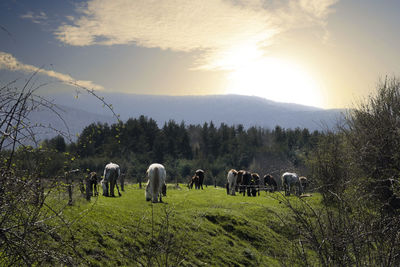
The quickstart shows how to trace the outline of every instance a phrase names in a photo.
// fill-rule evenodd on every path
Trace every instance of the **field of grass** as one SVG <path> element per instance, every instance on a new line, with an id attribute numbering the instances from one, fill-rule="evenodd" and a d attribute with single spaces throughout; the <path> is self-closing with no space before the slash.
<path id="1" fill-rule="evenodd" d="M 224 188 L 207 187 L 202 190 L 190 190 L 184 186 L 177 188 L 173 185 L 168 186 L 167 197 L 163 198 L 164 203 L 145 202 L 144 189 L 139 189 L 137 185 L 127 185 L 122 197 L 111 198 L 100 196 L 88 202 L 83 199 L 75 202 L 64 214 L 75 218 L 80 213 L 85 214 L 74 226 L 78 250 L 88 264 L 95 266 L 186 266 L 276 266 L 297 264 L 293 260 L 292 253 L 295 236 L 293 229 L 289 229 L 282 221 L 288 220 L 288 209 L 280 202 L 281 194 L 261 192 L 261 197 L 228 196 Z M 315 205 L 321 200 L 317 194 L 306 200 Z M 299 200 L 294 196 L 290 196 L 294 203 Z"/>

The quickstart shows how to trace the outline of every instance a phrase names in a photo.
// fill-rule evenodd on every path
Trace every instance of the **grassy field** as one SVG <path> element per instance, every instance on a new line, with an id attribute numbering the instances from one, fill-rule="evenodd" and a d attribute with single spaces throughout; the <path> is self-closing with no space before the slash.
<path id="1" fill-rule="evenodd" d="M 163 198 L 164 203 L 153 204 L 145 201 L 144 189 L 140 189 L 135 185 L 127 185 L 122 197 L 111 198 L 100 196 L 88 202 L 82 199 L 77 201 L 65 212 L 67 216 L 75 217 L 81 213 L 85 215 L 74 224 L 75 237 L 78 242 L 78 250 L 88 264 L 96 266 L 206 266 L 279 266 L 296 264 L 292 251 L 295 237 L 293 229 L 289 229 L 283 221 L 288 220 L 288 210 L 281 201 L 282 197 L 280 193 L 270 193 L 262 192 L 260 197 L 227 196 L 225 188 L 208 187 L 203 190 L 190 190 L 182 185 L 178 188 L 172 185 L 168 186 L 167 197 Z M 320 200 L 319 195 L 315 195 L 306 199 L 315 206 Z M 290 196 L 294 203 L 299 200 L 294 196 Z"/>

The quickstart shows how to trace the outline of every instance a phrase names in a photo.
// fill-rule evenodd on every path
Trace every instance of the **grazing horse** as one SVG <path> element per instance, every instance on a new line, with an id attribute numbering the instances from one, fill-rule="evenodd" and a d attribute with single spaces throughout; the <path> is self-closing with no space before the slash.
<path id="1" fill-rule="evenodd" d="M 290 194 L 291 187 L 294 185 L 298 187 L 298 190 L 296 190 L 297 195 L 298 195 L 302 194 L 303 190 L 302 185 L 300 182 L 299 176 L 295 173 L 286 172 L 281 176 L 283 188 L 284 186 L 285 195 L 289 196 Z"/>
<path id="2" fill-rule="evenodd" d="M 252 176 L 250 172 L 242 170 L 241 169 L 238 173 L 237 180 L 237 185 L 239 188 L 239 193 L 243 193 L 243 196 L 245 196 L 247 190 L 247 195 L 249 196 L 251 195 L 250 188 L 250 183 L 252 179 Z"/>
<path id="3" fill-rule="evenodd" d="M 198 188 L 196 188 L 199 182 L 198 179 L 199 181 L 199 177 L 195 175 L 194 176 L 190 178 L 188 186 L 189 189 L 192 189 L 194 184 L 195 186 L 196 190 Z"/>
<path id="4" fill-rule="evenodd" d="M 97 185 L 98 184 L 97 173 L 95 172 L 90 172 L 88 176 L 86 178 L 86 199 L 89 200 L 91 196 L 98 196 Z"/>
<path id="5" fill-rule="evenodd" d="M 166 179 L 166 171 L 163 165 L 156 163 L 152 163 L 149 167 L 146 173 L 146 174 L 148 178 L 148 182 L 146 186 L 145 195 L 146 201 L 148 201 L 152 200 L 153 203 L 157 203 L 159 197 L 159 202 L 162 202 L 162 194 L 165 189 L 165 196 L 166 194 L 166 187 L 165 183 Z"/>
<path id="6" fill-rule="evenodd" d="M 307 177 L 303 176 L 300 176 L 299 178 L 303 191 L 304 192 L 305 192 L 308 186 L 308 181 Z"/>
<path id="7" fill-rule="evenodd" d="M 117 183 L 117 179 L 119 178 L 120 174 L 120 169 L 119 165 L 110 162 L 110 163 L 105 166 L 104 173 L 104 177 L 102 181 L 101 182 L 103 190 L 103 196 L 109 196 L 114 197 L 114 187 L 116 186 L 118 191 L 118 195 L 121 196 L 121 194 L 119 190 L 119 187 Z"/>
<path id="8" fill-rule="evenodd" d="M 236 187 L 237 178 L 238 172 L 236 170 L 232 169 L 228 172 L 227 179 L 227 185 L 226 183 L 227 194 L 234 195 L 235 195 Z"/>
<path id="9" fill-rule="evenodd" d="M 197 182 L 199 183 L 195 184 L 195 189 L 200 189 L 200 187 L 203 191 L 204 175 L 204 171 L 200 169 L 197 169 L 195 173 L 195 177 L 198 177 Z"/>
<path id="10" fill-rule="evenodd" d="M 270 187 L 270 191 L 272 192 L 277 191 L 277 183 L 271 174 L 268 174 L 264 176 L 264 184 L 269 186 Z"/>
<path id="11" fill-rule="evenodd" d="M 252 178 L 250 182 L 251 190 L 251 194 L 252 196 L 256 196 L 258 191 L 258 196 L 260 196 L 260 176 L 256 173 L 251 173 Z"/>

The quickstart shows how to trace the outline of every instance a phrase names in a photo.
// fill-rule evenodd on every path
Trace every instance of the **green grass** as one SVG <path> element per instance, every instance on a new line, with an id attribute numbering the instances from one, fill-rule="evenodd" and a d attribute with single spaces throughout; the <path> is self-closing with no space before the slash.
<path id="1" fill-rule="evenodd" d="M 227 196 L 225 188 L 208 187 L 203 190 L 190 190 L 183 186 L 177 190 L 173 185 L 168 186 L 167 197 L 163 198 L 164 202 L 155 204 L 145 201 L 144 189 L 140 189 L 135 185 L 127 185 L 122 197 L 110 198 L 100 196 L 89 202 L 80 199 L 64 213 L 71 218 L 81 213 L 86 214 L 74 226 L 78 249 L 89 265 L 97 266 L 138 266 L 142 265 L 183 266 L 274 266 L 289 265 L 291 261 L 293 232 L 280 219 L 286 220 L 288 209 L 279 201 L 280 193 L 270 193 L 262 192 L 260 197 Z M 306 200 L 316 204 L 320 201 L 319 196 L 314 196 Z M 297 197 L 290 197 L 296 202 Z"/>

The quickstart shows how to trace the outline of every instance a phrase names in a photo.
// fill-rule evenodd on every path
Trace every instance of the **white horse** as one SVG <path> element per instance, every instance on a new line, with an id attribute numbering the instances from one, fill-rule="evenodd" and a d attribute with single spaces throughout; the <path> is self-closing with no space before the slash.
<path id="1" fill-rule="evenodd" d="M 234 195 L 235 195 L 237 181 L 237 177 L 238 173 L 236 170 L 232 169 L 228 172 L 227 179 L 227 194 Z"/>
<path id="2" fill-rule="evenodd" d="M 296 190 L 297 195 L 299 195 L 303 193 L 303 188 L 298 175 L 295 173 L 286 172 L 281 176 L 283 188 L 284 186 L 285 195 L 290 195 L 290 191 L 292 186 L 297 186 L 298 190 Z"/>
<path id="3" fill-rule="evenodd" d="M 103 195 L 106 196 L 110 196 L 114 197 L 114 187 L 116 186 L 118 191 L 118 195 L 121 196 L 117 182 L 118 177 L 119 179 L 120 173 L 120 169 L 119 165 L 110 162 L 110 163 L 105 166 L 104 173 L 104 177 L 102 181 L 101 182 L 103 190 Z M 110 190 L 110 195 L 109 193 Z"/>
<path id="4" fill-rule="evenodd" d="M 146 173 L 146 174 L 148 178 L 148 184 L 147 182 L 145 193 L 146 201 L 148 201 L 152 200 L 153 204 L 158 202 L 158 196 L 161 203 L 162 201 L 162 195 L 163 187 L 165 187 L 166 175 L 166 171 L 163 165 L 156 163 L 152 163 L 149 167 Z"/>

